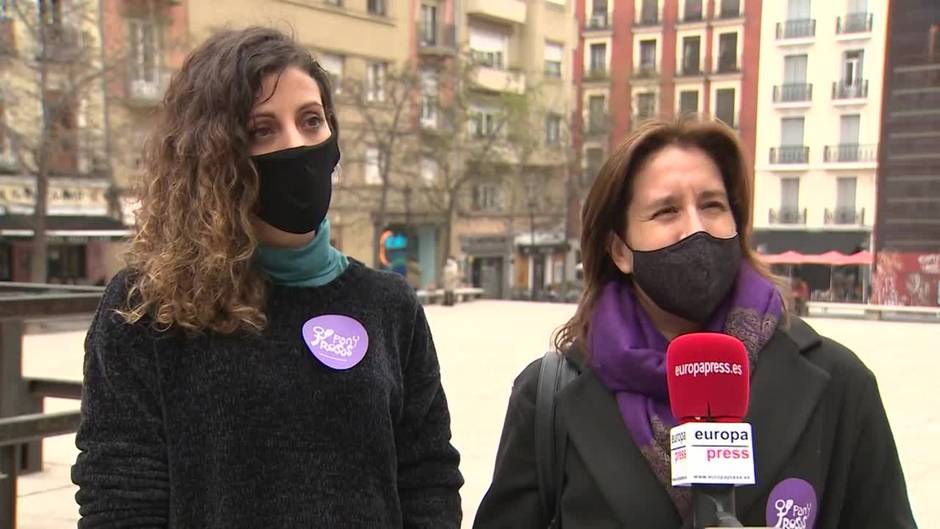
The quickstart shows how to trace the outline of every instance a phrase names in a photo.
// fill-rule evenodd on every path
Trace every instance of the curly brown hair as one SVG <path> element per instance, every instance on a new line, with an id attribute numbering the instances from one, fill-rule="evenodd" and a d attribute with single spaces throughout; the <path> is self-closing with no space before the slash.
<path id="1" fill-rule="evenodd" d="M 611 258 L 608 247 L 611 233 L 626 239 L 626 210 L 632 200 L 634 178 L 646 160 L 669 145 L 698 148 L 705 152 L 715 163 L 721 172 L 738 232 L 742 256 L 756 271 L 773 282 L 779 290 L 782 285 L 779 279 L 773 276 L 751 248 L 752 190 L 752 178 L 749 164 L 738 139 L 733 131 L 721 122 L 709 120 L 696 115 L 687 115 L 673 121 L 653 120 L 641 126 L 622 142 L 602 166 L 589 192 L 582 211 L 581 251 L 584 277 L 584 290 L 574 316 L 554 333 L 553 344 L 558 351 L 566 352 L 577 342 L 581 354 L 591 354 L 586 346 L 592 311 L 605 285 L 622 274 Z"/>
<path id="2" fill-rule="evenodd" d="M 335 135 L 337 128 L 329 78 L 310 53 L 283 32 L 261 26 L 215 33 L 189 55 L 167 88 L 158 120 L 148 142 L 144 157 L 145 168 L 138 195 L 137 228 L 126 257 L 132 279 L 125 310 L 120 312 L 130 324 L 148 318 L 156 328 L 166 329 L 175 326 L 193 332 L 209 331 L 228 333 L 239 331 L 259 332 L 267 325 L 264 310 L 267 282 L 252 260 L 258 244 L 252 229 L 252 216 L 258 204 L 258 176 L 250 157 L 249 117 L 265 77 L 282 72 L 293 65 L 310 74 L 319 86 L 325 112 Z"/>

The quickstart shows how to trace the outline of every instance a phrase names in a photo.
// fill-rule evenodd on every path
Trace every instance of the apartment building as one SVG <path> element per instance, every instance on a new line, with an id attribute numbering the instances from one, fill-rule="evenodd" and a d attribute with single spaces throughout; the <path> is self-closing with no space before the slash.
<path id="1" fill-rule="evenodd" d="M 840 0 L 832 3 L 818 0 L 791 0 L 764 3 L 761 22 L 760 79 L 757 101 L 760 126 L 757 136 L 754 227 L 757 249 L 764 253 L 779 253 L 791 250 L 806 254 L 819 254 L 834 250 L 848 255 L 872 248 L 871 237 L 875 220 L 879 137 L 881 133 L 882 86 L 888 2 L 884 0 Z M 805 271 L 813 289 L 829 290 L 829 270 Z M 867 282 L 868 266 L 856 272 Z"/>

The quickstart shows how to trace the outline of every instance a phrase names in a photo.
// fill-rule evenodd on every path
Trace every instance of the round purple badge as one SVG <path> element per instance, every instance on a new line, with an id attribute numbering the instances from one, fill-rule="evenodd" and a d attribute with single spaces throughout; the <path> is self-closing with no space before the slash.
<path id="1" fill-rule="evenodd" d="M 766 521 L 768 527 L 787 529 L 813 529 L 817 512 L 817 499 L 815 491 L 811 484 L 800 478 L 789 478 L 777 484 L 769 495 L 766 508 Z"/>
<path id="2" fill-rule="evenodd" d="M 338 370 L 344 370 L 352 368 L 362 360 L 368 349 L 369 341 L 367 332 L 363 325 L 353 318 L 342 315 L 324 315 L 310 319 L 303 325 L 302 332 L 305 343 L 315 357 L 328 367 Z"/>

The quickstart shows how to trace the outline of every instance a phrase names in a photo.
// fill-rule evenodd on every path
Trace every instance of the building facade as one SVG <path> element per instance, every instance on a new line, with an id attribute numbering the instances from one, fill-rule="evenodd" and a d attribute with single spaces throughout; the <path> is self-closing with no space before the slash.
<path id="1" fill-rule="evenodd" d="M 772 254 L 790 251 L 806 254 L 820 254 L 833 251 L 849 254 L 870 250 L 872 230 L 875 222 L 879 135 L 881 124 L 882 85 L 888 1 L 882 0 L 825 2 L 808 0 L 765 3 L 762 16 L 761 69 L 758 99 L 760 128 L 757 137 L 754 228 L 758 251 Z M 800 272 L 814 290 L 829 291 L 833 281 L 827 267 L 808 268 Z M 854 278 L 852 298 L 864 298 L 853 291 L 868 286 L 870 268 L 865 266 L 843 272 Z"/>
<path id="2" fill-rule="evenodd" d="M 931 0 L 912 0 L 905 2 L 891 2 L 888 24 L 887 54 L 882 111 L 881 145 L 877 175 L 877 211 L 874 237 L 876 256 L 874 275 L 873 302 L 882 304 L 940 306 L 940 179 L 937 169 L 940 164 L 940 43 L 940 4 Z"/>

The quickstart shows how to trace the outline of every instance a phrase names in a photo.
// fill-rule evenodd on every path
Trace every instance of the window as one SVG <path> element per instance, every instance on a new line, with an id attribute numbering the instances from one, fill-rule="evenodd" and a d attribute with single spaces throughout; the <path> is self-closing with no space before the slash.
<path id="1" fill-rule="evenodd" d="M 159 69 L 159 44 L 157 27 L 152 20 L 142 19 L 129 19 L 129 46 L 131 77 L 132 82 L 137 81 L 148 83 L 158 83 Z"/>
<path id="2" fill-rule="evenodd" d="M 12 281 L 12 247 L 8 244 L 0 244 L 0 281 Z"/>
<path id="3" fill-rule="evenodd" d="M 318 62 L 327 73 L 330 79 L 334 93 L 340 93 L 344 71 L 344 57 L 340 55 L 328 53 L 319 54 Z"/>
<path id="4" fill-rule="evenodd" d="M 804 138 L 804 118 L 801 117 L 797 118 L 783 118 L 781 121 L 781 146 L 803 146 Z"/>
<path id="5" fill-rule="evenodd" d="M 599 28 L 604 28 L 608 27 L 608 4 L 607 0 L 593 0 L 590 23 L 590 27 Z"/>
<path id="6" fill-rule="evenodd" d="M 84 244 L 77 245 L 67 244 L 55 244 L 48 247 L 48 275 L 49 279 L 55 279 L 61 282 L 84 278 L 86 274 L 86 248 Z"/>
<path id="7" fill-rule="evenodd" d="M 736 127 L 735 112 L 735 88 L 727 88 L 716 90 L 716 117 L 732 128 Z"/>
<path id="8" fill-rule="evenodd" d="M 437 122 L 438 110 L 437 99 L 438 93 L 437 74 L 432 70 L 421 70 L 421 114 L 420 121 L 422 126 L 426 128 L 436 128 L 438 124 Z"/>
<path id="9" fill-rule="evenodd" d="M 720 18 L 732 18 L 740 16 L 740 0 L 721 0 L 720 9 Z"/>
<path id="10" fill-rule="evenodd" d="M 381 102 L 385 100 L 385 79 L 387 66 L 386 63 L 370 63 L 367 68 L 367 87 L 366 100 L 370 102 Z"/>
<path id="11" fill-rule="evenodd" d="M 477 184 L 473 189 L 473 209 L 480 211 L 490 211 L 498 209 L 499 203 L 499 189 L 495 184 L 487 183 L 482 184 Z"/>
<path id="12" fill-rule="evenodd" d="M 419 36 L 421 46 L 435 46 L 437 43 L 437 6 L 433 5 L 421 4 Z"/>
<path id="13" fill-rule="evenodd" d="M 562 63 L 564 52 L 564 48 L 563 44 L 546 41 L 544 54 L 545 66 L 545 75 L 552 77 L 561 77 L 562 71 Z"/>
<path id="14" fill-rule="evenodd" d="M 698 113 L 698 106 L 699 92 L 695 89 L 690 91 L 681 91 L 680 93 L 679 110 L 680 114 Z"/>
<path id="15" fill-rule="evenodd" d="M 698 35 L 693 37 L 683 37 L 683 44 L 682 73 L 687 75 L 692 74 L 696 74 L 700 72 L 700 47 L 701 39 Z"/>
<path id="16" fill-rule="evenodd" d="M 368 0 L 367 5 L 367 9 L 370 14 L 384 16 L 386 13 L 386 4 L 385 0 Z"/>
<path id="17" fill-rule="evenodd" d="M 437 161 L 432 158 L 426 157 L 422 157 L 420 163 L 420 174 L 423 181 L 428 184 L 432 184 L 436 180 L 439 168 Z"/>
<path id="18" fill-rule="evenodd" d="M 606 101 L 606 97 L 602 95 L 589 96 L 589 100 L 588 109 L 589 107 L 588 122 L 589 130 L 593 132 L 603 132 L 607 122 L 606 111 L 607 104 Z"/>
<path id="19" fill-rule="evenodd" d="M 381 153 L 377 147 L 367 147 L 365 154 L 365 183 L 371 185 L 378 185 L 382 184 L 381 167 Z"/>
<path id="20" fill-rule="evenodd" d="M 590 147 L 586 149 L 585 153 L 587 180 L 589 182 L 595 178 L 604 162 L 604 150 L 599 147 Z"/>
<path id="21" fill-rule="evenodd" d="M 788 5 L 787 20 L 792 21 L 801 21 L 810 19 L 811 15 L 811 0 L 789 0 Z"/>
<path id="22" fill-rule="evenodd" d="M 684 12 L 683 21 L 695 21 L 702 20 L 703 16 L 702 4 L 702 0 L 685 0 L 684 5 Z"/>
<path id="23" fill-rule="evenodd" d="M 606 72 L 606 44 L 602 43 L 591 44 L 590 49 L 590 72 L 593 74 L 602 74 Z"/>
<path id="24" fill-rule="evenodd" d="M 737 59 L 737 51 L 738 33 L 724 33 L 719 35 L 719 45 L 718 72 L 733 72 L 738 70 Z"/>
<path id="25" fill-rule="evenodd" d="M 556 145 L 560 143 L 561 127 L 561 116 L 554 114 L 549 114 L 546 118 L 546 144 L 551 145 Z"/>
<path id="26" fill-rule="evenodd" d="M 644 40 L 640 42 L 640 60 L 639 71 L 642 73 L 652 73 L 656 71 L 656 40 Z"/>
<path id="27" fill-rule="evenodd" d="M 469 43 L 471 51 L 471 56 L 475 63 L 485 66 L 500 69 L 505 68 L 505 59 L 508 55 L 509 45 L 509 35 L 505 33 L 492 30 L 488 28 L 474 27 L 470 27 L 470 32 Z"/>
<path id="28" fill-rule="evenodd" d="M 838 177 L 837 182 L 836 209 L 836 224 L 855 224 L 859 222 L 857 221 L 856 204 L 857 178 L 853 176 L 851 177 Z"/>
<path id="29" fill-rule="evenodd" d="M 41 20 L 47 25 L 61 28 L 63 24 L 63 15 L 62 2 L 59 0 L 39 0 L 39 11 Z"/>
<path id="30" fill-rule="evenodd" d="M 471 118 L 469 123 L 470 129 L 470 134 L 474 137 L 485 137 L 497 133 L 498 129 L 498 122 L 496 110 L 480 107 L 476 107 L 471 110 L 470 116 Z"/>
<path id="31" fill-rule="evenodd" d="M 781 216 L 784 221 L 789 217 L 795 217 L 799 207 L 799 196 L 800 182 L 799 178 L 781 178 Z"/>
<path id="32" fill-rule="evenodd" d="M 658 23 L 658 15 L 659 9 L 658 4 L 658 0 L 643 0 L 642 5 L 640 19 L 640 24 L 654 24 Z"/>
<path id="33" fill-rule="evenodd" d="M 637 95 L 637 119 L 640 120 L 650 119 L 655 117 L 656 111 L 656 94 L 652 93 L 642 93 Z"/>
<path id="34" fill-rule="evenodd" d="M 845 86 L 860 86 L 861 82 L 864 50 L 849 50 L 844 53 L 843 60 L 843 66 L 842 79 Z"/>
<path id="35" fill-rule="evenodd" d="M 784 68 L 785 66 L 784 77 L 784 85 L 802 85 L 806 84 L 807 74 L 807 69 L 808 55 L 790 55 L 785 57 Z"/>

